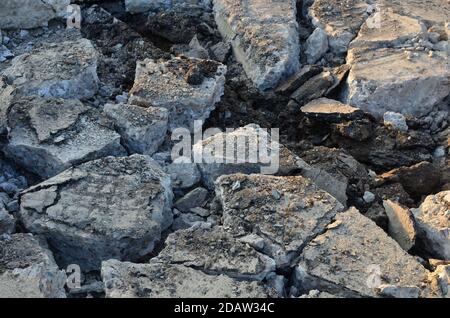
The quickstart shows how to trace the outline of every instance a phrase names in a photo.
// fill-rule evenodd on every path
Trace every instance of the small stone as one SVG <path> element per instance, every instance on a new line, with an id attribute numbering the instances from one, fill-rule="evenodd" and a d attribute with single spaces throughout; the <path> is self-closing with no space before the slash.
<path id="1" fill-rule="evenodd" d="M 365 191 L 363 196 L 363 200 L 367 203 L 372 203 L 375 199 L 376 197 L 374 193 L 373 195 L 373 193 L 369 191 Z"/>
<path id="2" fill-rule="evenodd" d="M 406 122 L 406 118 L 402 114 L 393 112 L 385 112 L 383 116 L 384 121 L 384 125 L 393 127 L 394 128 L 398 130 L 403 132 L 407 132 L 408 130 L 408 126 Z"/>

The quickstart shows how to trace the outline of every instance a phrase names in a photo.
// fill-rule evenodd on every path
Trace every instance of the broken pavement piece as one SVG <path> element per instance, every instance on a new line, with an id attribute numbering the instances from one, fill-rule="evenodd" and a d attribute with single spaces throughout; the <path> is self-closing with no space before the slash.
<path id="1" fill-rule="evenodd" d="M 60 271 L 51 253 L 44 244 L 30 234 L 14 234 L 7 238 L 0 236 L 0 298 L 66 298 L 64 287 L 66 280 L 66 275 L 64 271 Z"/>
<path id="2" fill-rule="evenodd" d="M 440 259 L 446 260 L 450 260 L 450 191 L 445 191 L 432 195 L 427 196 L 421 205 L 417 208 L 411 210 L 417 225 L 418 234 L 418 238 L 423 246 L 425 252 Z"/>
<path id="3" fill-rule="evenodd" d="M 276 87 L 280 81 L 297 72 L 300 66 L 299 60 L 300 50 L 298 30 L 298 24 L 296 18 L 296 1 L 290 0 L 213 0 L 214 12 L 217 25 L 222 37 L 232 45 L 236 59 L 242 64 L 247 75 L 260 90 L 267 90 Z"/>
<path id="4" fill-rule="evenodd" d="M 355 119 L 363 116 L 363 112 L 357 108 L 342 103 L 338 101 L 326 98 L 320 98 L 310 102 L 301 108 L 301 111 L 309 118 L 319 121 L 334 123 L 338 123 L 344 121 Z"/>
<path id="5" fill-rule="evenodd" d="M 193 130 L 194 120 L 204 120 L 208 118 L 211 111 L 215 109 L 215 105 L 220 99 L 224 92 L 226 66 L 220 63 L 210 60 L 206 60 L 182 58 L 174 58 L 165 62 L 159 62 L 149 59 L 137 63 L 135 80 L 134 85 L 130 92 L 129 103 L 144 107 L 148 107 L 152 106 L 166 108 L 169 112 L 169 129 L 173 130 L 177 128 L 188 128 Z M 195 84 L 188 84 L 194 80 L 195 75 Z"/>
<path id="6" fill-rule="evenodd" d="M 199 226 L 195 226 L 189 229 L 178 231 L 169 235 L 165 243 L 165 247 L 157 257 L 158 261 L 174 264 L 179 264 L 199 270 L 205 273 L 217 275 L 221 274 L 241 280 L 256 280 L 261 281 L 266 278 L 268 274 L 275 271 L 275 261 L 267 256 L 256 251 L 248 245 L 239 241 L 221 227 L 206 228 Z"/>
<path id="7" fill-rule="evenodd" d="M 254 233 L 263 238 L 265 242 L 262 252 L 274 258 L 279 269 L 289 266 L 305 244 L 323 229 L 338 212 L 343 210 L 343 206 L 337 200 L 327 193 L 319 189 L 309 180 L 300 176 L 290 177 L 280 177 L 260 175 L 252 175 L 235 174 L 220 177 L 216 182 L 216 193 L 222 204 L 223 210 L 223 225 L 225 229 L 237 237 Z"/>
<path id="8" fill-rule="evenodd" d="M 295 284 L 298 288 L 307 290 L 316 289 L 345 297 L 379 297 L 377 290 L 382 284 L 391 284 L 399 288 L 406 287 L 416 287 L 421 289 L 421 295 L 425 296 L 427 291 L 423 289 L 427 279 L 428 271 L 410 255 L 405 251 L 379 227 L 373 222 L 361 214 L 354 207 L 345 212 L 336 214 L 335 221 L 340 222 L 339 226 L 329 229 L 324 233 L 314 238 L 303 250 L 294 276 Z"/>
<path id="9" fill-rule="evenodd" d="M 44 235 L 53 248 L 56 258 L 60 264 L 79 264 L 83 270 L 98 270 L 102 260 L 113 258 L 125 260 L 136 260 L 152 251 L 162 232 L 172 224 L 172 194 L 169 176 L 162 172 L 159 165 L 147 156 L 133 155 L 121 158 L 109 157 L 89 162 L 67 170 L 56 176 L 32 187 L 21 193 L 19 218 L 25 228 L 30 232 Z"/>
<path id="10" fill-rule="evenodd" d="M 342 96 L 343 101 L 360 108 L 379 118 L 387 111 L 397 112 L 405 115 L 422 116 L 426 115 L 450 93 L 450 70 L 448 62 L 448 52 L 441 52 L 434 49 L 432 44 L 426 44 L 422 38 L 427 31 L 422 28 L 420 16 L 434 11 L 440 15 L 444 12 L 450 12 L 450 6 L 442 1 L 442 8 L 432 7 L 423 7 L 420 2 L 414 2 L 408 10 L 424 10 L 415 14 L 408 13 L 406 17 L 402 13 L 408 5 L 395 9 L 399 14 L 392 12 L 391 8 L 401 5 L 385 2 L 387 7 L 376 13 L 380 20 L 378 26 L 367 25 L 369 20 L 363 25 L 355 41 L 351 43 L 346 62 L 352 66 Z M 440 21 L 432 21 L 437 25 Z"/>
<path id="11" fill-rule="evenodd" d="M 5 154 L 23 167 L 44 178 L 51 177 L 74 165 L 87 161 L 111 155 L 121 156 L 126 154 L 120 143 L 120 136 L 106 124 L 106 118 L 95 109 L 86 106 L 78 100 L 54 99 L 34 96 L 15 99 L 8 108 L 7 119 L 9 131 L 8 137 L 9 141 L 4 150 Z"/>
<path id="12" fill-rule="evenodd" d="M 214 182 L 219 176 L 236 173 L 247 173 L 245 174 L 257 173 L 283 175 L 289 175 L 294 172 L 298 172 L 303 176 L 309 178 L 320 188 L 328 192 L 335 197 L 345 206 L 347 201 L 346 190 L 347 185 L 334 178 L 323 169 L 319 167 L 311 166 L 293 153 L 286 147 L 278 143 L 276 136 L 269 134 L 268 130 L 262 128 L 255 124 L 251 124 L 231 131 L 223 133 L 218 133 L 210 137 L 196 143 L 193 148 L 194 158 L 202 158 L 202 161 L 197 163 L 202 176 L 202 181 L 208 189 L 214 189 Z"/>
<path id="13" fill-rule="evenodd" d="M 146 264 L 136 264 L 114 260 L 109 260 L 102 263 L 102 277 L 105 284 L 105 290 L 106 298 L 209 298 L 234 298 L 238 297 L 251 298 L 265 298 L 275 296 L 275 292 L 271 288 L 265 287 L 262 283 L 254 281 L 241 281 L 233 279 L 224 275 L 207 275 L 201 271 L 180 265 L 175 264 L 171 265 L 163 263 L 153 262 Z"/>
<path id="14" fill-rule="evenodd" d="M 88 99 L 94 96 L 98 89 L 97 62 L 98 54 L 91 41 L 86 39 L 81 39 L 73 41 L 68 41 L 47 44 L 32 51 L 16 57 L 12 61 L 10 67 L 4 71 L 4 75 L 8 78 L 8 82 L 19 91 L 21 96 L 37 95 L 43 97 L 49 97 L 71 99 Z"/>
<path id="15" fill-rule="evenodd" d="M 131 153 L 150 155 L 154 154 L 162 144 L 166 136 L 168 121 L 168 111 L 164 108 L 151 107 L 145 108 L 133 105 L 125 104 L 106 104 L 104 108 L 104 113 L 113 120 L 117 128 L 118 133 L 123 137 L 124 144 Z"/>

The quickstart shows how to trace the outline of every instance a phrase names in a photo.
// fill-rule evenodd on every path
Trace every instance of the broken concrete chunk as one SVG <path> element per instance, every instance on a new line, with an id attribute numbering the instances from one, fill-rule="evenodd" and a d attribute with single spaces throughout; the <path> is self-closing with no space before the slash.
<path id="1" fill-rule="evenodd" d="M 301 108 L 301 111 L 308 117 L 319 121 L 330 122 L 340 122 L 357 118 L 362 116 L 363 112 L 357 108 L 342 103 L 338 101 L 326 98 L 320 98 L 310 102 Z"/>
<path id="2" fill-rule="evenodd" d="M 308 14 L 314 26 L 323 30 L 327 33 L 330 49 L 337 54 L 342 54 L 346 52 L 349 44 L 358 33 L 360 27 L 368 17 L 367 10 L 369 6 L 367 2 L 363 0 L 351 0 L 343 2 L 339 0 L 315 0 L 308 10 Z"/>
<path id="3" fill-rule="evenodd" d="M 328 50 L 329 45 L 328 44 L 328 38 L 326 33 L 320 28 L 316 28 L 306 41 L 306 45 L 307 47 L 305 53 L 307 57 L 308 64 L 313 64 L 317 62 Z"/>
<path id="4" fill-rule="evenodd" d="M 126 153 L 120 143 L 120 136 L 112 129 L 107 127 L 106 120 L 99 112 L 84 105 L 78 100 L 53 99 L 34 96 L 21 98 L 10 104 L 7 120 L 9 129 L 9 142 L 4 150 L 5 154 L 20 165 L 44 178 L 51 177 L 73 165 L 90 160 L 112 155 L 125 155 Z"/>
<path id="5" fill-rule="evenodd" d="M 55 256 L 61 264 L 78 264 L 86 271 L 98 269 L 102 260 L 113 258 L 125 260 L 136 260 L 152 251 L 155 243 L 160 239 L 161 233 L 172 224 L 172 195 L 169 176 L 162 172 L 158 164 L 148 157 L 139 155 L 121 158 L 109 157 L 89 162 L 68 170 L 23 192 L 21 198 L 20 220 L 28 231 L 44 235 L 54 249 Z"/>
<path id="6" fill-rule="evenodd" d="M 296 19 L 296 1 L 292 0 L 213 0 L 216 23 L 219 30 L 225 40 L 231 42 L 236 59 L 242 64 L 247 75 L 260 90 L 273 89 L 282 80 L 296 72 L 300 68 L 299 60 L 300 48 L 299 44 L 298 25 Z"/>
<path id="7" fill-rule="evenodd" d="M 39 1 L 33 0 L 1 0 L 0 23 L 0 29 L 29 29 L 39 27 L 47 26 L 49 21 L 57 17 L 61 17 L 66 13 L 67 7 L 71 1 L 69 0 L 43 0 Z"/>
<path id="8" fill-rule="evenodd" d="M 149 59 L 137 63 L 136 72 L 136 77 L 134 85 L 130 92 L 130 97 L 129 102 L 136 105 L 146 107 L 152 106 L 166 108 L 169 112 L 169 129 L 172 130 L 182 127 L 193 129 L 194 120 L 204 120 L 208 118 L 211 111 L 215 109 L 215 104 L 219 101 L 224 92 L 226 66 L 215 61 L 207 60 L 180 58 L 175 58 L 166 62 L 159 63 L 153 60 Z"/>
<path id="9" fill-rule="evenodd" d="M 391 237 L 394 238 L 405 251 L 408 251 L 414 246 L 416 237 L 416 232 L 413 217 L 411 213 L 408 209 L 404 208 L 397 203 L 390 200 L 384 200 L 383 205 L 389 220 L 388 227 L 388 232 Z"/>
<path id="10" fill-rule="evenodd" d="M 119 133 L 122 137 L 125 145 L 130 152 L 148 155 L 155 153 L 164 141 L 166 135 L 168 122 L 168 111 L 164 108 L 151 107 L 145 108 L 133 105 L 125 104 L 107 104 L 104 108 L 104 113 L 114 121 Z"/>
<path id="11" fill-rule="evenodd" d="M 165 243 L 166 247 L 161 252 L 158 256 L 158 260 L 172 264 L 179 264 L 199 270 L 206 273 L 216 275 L 223 274 L 230 277 L 242 280 L 262 280 L 266 278 L 268 274 L 275 271 L 275 261 L 267 256 L 255 251 L 251 246 L 239 241 L 221 227 L 206 228 L 198 226 L 195 226 L 189 229 L 178 231 L 169 235 Z"/>
<path id="12" fill-rule="evenodd" d="M 262 237 L 265 242 L 263 252 L 275 259 L 278 268 L 282 268 L 290 265 L 291 261 L 305 244 L 317 234 L 324 229 L 324 227 L 343 207 L 337 200 L 327 193 L 319 189 L 309 180 L 299 176 L 293 177 L 276 177 L 272 176 L 235 174 L 221 177 L 216 181 L 216 193 L 222 204 L 223 210 L 223 227 L 235 236 L 242 236 L 254 233 Z"/>
<path id="13" fill-rule="evenodd" d="M 60 271 L 50 251 L 36 238 L 29 234 L 14 234 L 7 238 L 0 237 L 0 298 L 66 298 L 64 287 L 66 281 L 66 275 L 64 271 Z"/>
<path id="14" fill-rule="evenodd" d="M 234 130 L 216 134 L 195 144 L 193 148 L 194 158 L 202 158 L 201 162 L 197 161 L 202 177 L 203 182 L 208 189 L 214 189 L 214 182 L 219 176 L 236 173 L 244 173 L 248 174 L 255 173 L 285 175 L 289 175 L 294 171 L 299 172 L 305 177 L 312 179 L 317 186 L 335 196 L 341 203 L 345 205 L 347 200 L 346 191 L 347 185 L 341 183 L 325 171 L 319 167 L 310 166 L 284 146 L 278 143 L 277 137 L 255 124 L 251 124 Z"/>
<path id="15" fill-rule="evenodd" d="M 450 69 L 448 65 L 448 53 L 434 50 L 433 45 L 424 39 L 427 30 L 419 17 L 427 12 L 440 11 L 437 7 L 426 8 L 420 3 L 414 2 L 408 10 L 406 5 L 398 3 L 386 3 L 386 7 L 376 14 L 379 20 L 376 26 L 370 24 L 371 20 L 367 20 L 348 52 L 347 61 L 352 66 L 343 95 L 343 100 L 348 103 L 381 118 L 386 111 L 398 112 L 405 115 L 422 116 L 427 114 L 450 93 Z M 450 5 L 442 3 L 442 12 L 450 11 Z M 439 23 L 437 20 L 430 23 Z M 411 12 L 417 10 L 416 14 Z"/>
<path id="16" fill-rule="evenodd" d="M 417 225 L 418 231 L 418 236 L 423 244 L 426 252 L 427 252 L 439 259 L 450 260 L 450 191 L 445 191 L 432 195 L 427 196 L 422 204 L 416 209 L 411 210 Z"/>
<path id="17" fill-rule="evenodd" d="M 175 188 L 179 188 L 183 189 L 192 187 L 200 181 L 201 177 L 200 172 L 196 164 L 189 162 L 191 159 L 185 158 L 189 160 L 184 162 L 182 160 L 176 161 L 164 167 L 164 170 L 171 176 L 172 182 L 172 186 Z"/>
<path id="18" fill-rule="evenodd" d="M 206 200 L 208 194 L 207 190 L 201 187 L 199 187 L 194 189 L 181 198 L 175 203 L 175 207 L 179 210 L 183 212 L 189 212 L 192 208 L 199 207 L 203 206 Z"/>
<path id="19" fill-rule="evenodd" d="M 11 66 L 3 72 L 8 79 L 8 83 L 19 90 L 21 95 L 37 95 L 43 97 L 50 97 L 70 99 L 87 99 L 93 97 L 98 90 L 97 63 L 98 54 L 90 40 L 84 39 L 80 39 L 75 41 L 69 41 L 47 44 L 31 52 L 18 56 L 12 60 Z"/>
<path id="20" fill-rule="evenodd" d="M 322 72 L 322 68 L 318 66 L 314 65 L 305 65 L 297 72 L 284 81 L 276 90 L 278 93 L 289 96 L 298 88 L 308 81 L 312 77 Z"/>
<path id="21" fill-rule="evenodd" d="M 162 298 L 233 298 L 237 297 L 252 298 L 264 298 L 274 296 L 275 292 L 258 282 L 239 281 L 224 275 L 208 275 L 200 271 L 181 265 L 171 265 L 162 263 L 152 262 L 149 264 L 136 264 L 114 260 L 110 260 L 102 263 L 102 275 L 105 286 L 106 298 Z"/>
<path id="22" fill-rule="evenodd" d="M 335 220 L 324 234 L 318 236 L 305 247 L 300 257 L 300 261 L 295 273 L 295 283 L 299 288 L 308 290 L 317 289 L 345 297 L 379 297 L 377 289 L 383 284 L 395 285 L 396 288 L 411 287 L 423 288 L 423 284 L 427 278 L 427 270 L 404 250 L 380 228 L 373 222 L 358 212 L 354 207 L 347 211 L 336 215 Z M 421 289 L 421 296 L 427 291 Z"/>

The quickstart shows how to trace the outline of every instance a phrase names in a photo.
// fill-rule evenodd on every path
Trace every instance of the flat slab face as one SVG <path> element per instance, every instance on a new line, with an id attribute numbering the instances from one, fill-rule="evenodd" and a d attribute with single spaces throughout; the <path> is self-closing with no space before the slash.
<path id="1" fill-rule="evenodd" d="M 21 94 L 26 96 L 35 95 L 43 97 L 50 97 L 70 99 L 84 99 L 91 98 L 98 91 L 97 62 L 98 54 L 90 40 L 84 39 L 79 40 L 48 44 L 33 51 L 14 58 L 10 67 L 4 71 L 4 74 L 15 88 L 19 89 Z"/>
<path id="2" fill-rule="evenodd" d="M 169 124 L 170 129 L 174 129 L 180 127 L 185 127 L 192 128 L 194 120 L 204 120 L 209 117 L 210 112 L 215 108 L 215 104 L 219 101 L 224 91 L 226 67 L 220 63 L 213 61 L 207 60 L 180 58 L 176 58 L 161 63 L 148 59 L 137 64 L 135 82 L 133 87 L 130 92 L 130 96 L 129 103 L 145 107 L 151 106 L 160 107 L 168 109 L 170 113 Z"/>
<path id="3" fill-rule="evenodd" d="M 112 123 L 108 127 L 106 118 L 97 110 L 89 108 L 78 100 L 70 100 L 49 98 L 33 97 L 16 98 L 7 108 L 6 118 L 9 130 L 9 143 L 5 148 L 6 155 L 14 160 L 20 165 L 44 178 L 51 177 L 75 164 L 110 155 L 126 155 L 125 149 L 120 145 L 120 135 L 114 131 Z"/>
<path id="4" fill-rule="evenodd" d="M 237 298 L 265 298 L 275 295 L 272 291 L 258 282 L 239 281 L 223 275 L 208 275 L 200 271 L 181 265 L 170 265 L 162 263 L 151 262 L 150 264 L 135 264 L 110 260 L 102 263 L 102 276 L 105 283 L 105 292 L 107 298 L 165 298 Z"/>
<path id="5" fill-rule="evenodd" d="M 303 245 L 307 243 L 314 235 L 321 231 L 324 227 L 343 207 L 337 200 L 327 193 L 319 189 L 308 179 L 301 177 L 279 177 L 259 175 L 248 175 L 236 174 L 220 177 L 216 182 L 216 193 L 222 204 L 223 210 L 223 226 L 236 237 L 243 236 L 254 233 L 263 238 L 265 242 L 264 250 L 267 255 L 271 255 L 276 261 L 278 266 L 286 266 Z"/>
<path id="6" fill-rule="evenodd" d="M 255 251 L 254 249 L 245 243 L 239 241 L 221 227 L 207 228 L 196 227 L 185 230 L 181 230 L 174 233 L 170 234 L 165 243 L 166 246 L 158 256 L 161 261 L 168 262 L 172 264 L 179 264 L 198 269 L 211 274 L 224 274 L 231 277 L 239 279 L 245 279 L 262 280 L 270 273 L 275 271 L 275 261 L 267 256 Z"/>
<path id="7" fill-rule="evenodd" d="M 347 84 L 342 96 L 343 101 L 381 118 L 384 112 L 391 111 L 419 117 L 427 114 L 450 93 L 450 69 L 448 59 L 448 53 L 444 45 L 449 32 L 444 25 L 446 21 L 443 17 L 443 12 L 450 12 L 450 5 L 439 0 L 422 3 L 415 1 L 381 1 L 377 2 L 377 11 L 363 23 L 357 37 L 350 45 L 347 61 L 352 67 L 347 80 Z M 437 31 L 439 39 L 431 40 Z"/>
<path id="8" fill-rule="evenodd" d="M 373 297 L 378 295 L 376 289 L 382 284 L 394 285 L 398 287 L 415 287 L 421 289 L 426 281 L 428 272 L 416 259 L 405 252 L 400 246 L 372 221 L 359 213 L 356 209 L 352 208 L 344 213 L 336 214 L 335 222 L 329 225 L 327 231 L 323 234 L 318 236 L 307 245 L 300 256 L 300 286 L 323 290 L 330 292 L 339 292 L 343 296 L 354 296 Z"/>
<path id="9" fill-rule="evenodd" d="M 236 59 L 242 64 L 248 76 L 258 88 L 264 90 L 274 88 L 281 80 L 294 73 L 299 69 L 299 51 L 298 26 L 296 20 L 296 1 L 290 0 L 213 0 L 215 17 L 220 32 L 225 40 L 230 41 L 233 47 Z"/>
<path id="10" fill-rule="evenodd" d="M 65 298 L 64 285 L 66 281 L 66 276 L 63 271 L 60 271 L 52 256 L 51 252 L 46 248 L 35 238 L 31 234 L 12 234 L 9 238 L 0 238 L 0 297 L 5 298 L 43 298 L 47 297 L 56 298 Z"/>
<path id="11" fill-rule="evenodd" d="M 172 195 L 170 184 L 170 177 L 163 173 L 158 165 L 148 157 L 137 155 L 119 158 L 110 157 L 90 162 L 68 170 L 42 183 L 28 189 L 22 194 L 21 201 L 20 218 L 27 230 L 44 235 L 58 252 L 56 256 L 64 264 L 78 264 L 85 269 L 95 269 L 103 259 L 113 258 L 134 260 L 140 256 L 151 251 L 155 241 L 159 240 L 161 232 L 171 225 L 172 219 L 171 209 Z"/>
<path id="12" fill-rule="evenodd" d="M 342 103 L 338 101 L 325 98 L 321 98 L 316 100 L 315 100 L 302 107 L 301 106 L 301 111 L 307 114 L 314 115 L 318 116 L 318 117 L 322 116 L 324 117 L 328 115 L 331 116 L 341 115 L 343 117 L 348 116 L 348 117 L 361 111 L 359 109 Z"/>

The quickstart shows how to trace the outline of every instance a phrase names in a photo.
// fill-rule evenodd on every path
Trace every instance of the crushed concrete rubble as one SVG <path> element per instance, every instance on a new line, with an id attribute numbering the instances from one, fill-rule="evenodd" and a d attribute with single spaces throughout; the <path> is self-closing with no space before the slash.
<path id="1" fill-rule="evenodd" d="M 293 298 L 303 301 L 314 298 L 450 298 L 450 2 L 446 0 L 107 0 L 0 0 L 0 298 Z"/>

